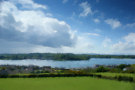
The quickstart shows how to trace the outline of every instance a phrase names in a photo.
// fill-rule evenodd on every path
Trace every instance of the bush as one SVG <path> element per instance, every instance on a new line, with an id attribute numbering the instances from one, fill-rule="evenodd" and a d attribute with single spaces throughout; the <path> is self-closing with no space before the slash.
<path id="1" fill-rule="evenodd" d="M 121 76 L 116 76 L 115 78 L 120 81 L 128 81 L 133 82 L 133 77 Z"/>
<path id="2" fill-rule="evenodd" d="M 97 68 L 96 71 L 99 72 L 107 72 L 108 70 L 108 68 L 103 67 L 105 66 L 101 66 Z"/>

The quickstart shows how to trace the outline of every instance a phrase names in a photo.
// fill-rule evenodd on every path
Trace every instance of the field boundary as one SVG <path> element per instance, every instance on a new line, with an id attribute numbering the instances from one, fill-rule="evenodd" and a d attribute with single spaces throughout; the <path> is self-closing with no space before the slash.
<path id="1" fill-rule="evenodd" d="M 93 74 L 29 74 L 27 75 L 23 74 L 25 75 L 21 74 L 19 75 L 0 75 L 0 78 L 34 78 L 49 77 L 93 77 L 105 79 L 114 80 L 120 81 L 133 82 L 135 83 L 134 79 L 132 78 L 134 77 L 124 76 L 116 76 L 114 77 L 101 75 Z"/>

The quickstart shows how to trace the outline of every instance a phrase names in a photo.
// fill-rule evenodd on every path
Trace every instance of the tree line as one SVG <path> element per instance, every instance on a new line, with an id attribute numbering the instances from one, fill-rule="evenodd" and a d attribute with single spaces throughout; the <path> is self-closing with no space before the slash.
<path id="1" fill-rule="evenodd" d="M 29 53 L 27 54 L 0 54 L 0 59 L 3 60 L 15 60 L 30 59 L 39 59 L 44 60 L 42 59 L 53 60 L 87 60 L 91 58 L 122 58 L 120 59 L 126 58 L 135 59 L 135 55 L 101 55 L 97 54 L 93 55 L 87 54 L 79 54 L 65 53 Z"/>

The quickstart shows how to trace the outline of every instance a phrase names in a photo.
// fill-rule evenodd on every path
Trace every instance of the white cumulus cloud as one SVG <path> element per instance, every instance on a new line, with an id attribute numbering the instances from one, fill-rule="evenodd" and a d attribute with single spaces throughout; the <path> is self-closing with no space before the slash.
<path id="1" fill-rule="evenodd" d="M 126 27 L 131 28 L 135 28 L 135 22 L 133 23 L 126 24 Z"/>
<path id="2" fill-rule="evenodd" d="M 80 6 L 83 10 L 84 11 L 80 13 L 80 16 L 84 17 L 89 15 L 90 13 L 92 16 L 93 13 L 91 7 L 88 2 L 82 2 L 80 5 Z"/>
<path id="3" fill-rule="evenodd" d="M 125 41 L 119 41 L 119 42 L 112 45 L 112 48 L 114 52 L 128 54 L 135 54 L 135 33 L 129 33 L 128 35 L 123 37 L 123 40 Z"/>
<path id="4" fill-rule="evenodd" d="M 37 8 L 47 9 L 47 6 L 45 5 L 43 5 L 35 3 L 31 0 L 9 0 L 15 3 L 16 4 L 21 4 L 22 6 L 22 8 L 33 9 L 39 9 Z"/>
<path id="5" fill-rule="evenodd" d="M 27 4 L 32 8 L 30 9 L 37 8 L 45 8 L 40 5 L 37 4 L 30 0 L 30 1 L 26 3 L 25 1 L 19 0 L 19 2 L 14 3 L 15 1 L 14 2 L 10 1 L 4 1 L 1 3 L 0 12 L 0 21 L 1 19 L 0 26 L 0 39 L 2 39 L 10 41 L 19 41 L 33 44 L 46 46 L 51 47 L 71 46 L 74 44 L 76 38 L 74 36 L 70 27 L 67 23 L 63 21 L 59 21 L 59 20 L 55 18 L 49 17 L 44 13 L 40 10 L 20 10 L 16 5 L 16 3 L 20 3 L 24 5 Z"/>
<path id="6" fill-rule="evenodd" d="M 53 18 L 51 13 L 47 12 L 46 11 L 46 5 L 44 5 L 38 4 L 31 0 L 29 0 L 27 3 L 26 0 L 11 0 L 9 1 L 2 1 L 0 7 L 0 33 L 0 43 L 1 41 L 0 48 L 0 53 L 23 53 L 42 52 L 66 52 L 81 53 L 92 52 L 92 43 L 86 38 L 88 37 L 76 35 L 77 31 L 72 30 L 70 26 L 65 21 L 61 21 L 56 18 Z M 43 8 L 45 11 L 42 10 Z M 19 8 L 18 6 L 19 3 Z"/>
<path id="7" fill-rule="evenodd" d="M 110 25 L 113 29 L 120 27 L 121 25 L 120 21 L 119 21 L 115 19 L 106 19 L 105 22 L 106 23 Z"/>

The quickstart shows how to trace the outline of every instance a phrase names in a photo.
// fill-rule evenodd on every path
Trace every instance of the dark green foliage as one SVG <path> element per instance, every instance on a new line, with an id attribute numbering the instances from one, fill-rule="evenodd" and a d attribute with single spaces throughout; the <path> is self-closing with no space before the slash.
<path id="1" fill-rule="evenodd" d="M 135 57 L 135 55 L 95 55 L 83 54 L 79 54 L 65 53 L 31 53 L 27 54 L 0 54 L 0 59 L 3 60 L 10 60 L 8 59 L 15 60 L 30 59 L 40 59 L 55 60 L 87 60 L 91 58 L 129 58 L 134 59 Z"/>
<path id="2" fill-rule="evenodd" d="M 117 76 L 114 78 L 120 81 L 128 81 L 132 82 L 133 81 L 133 77 L 121 76 Z"/>
<path id="3" fill-rule="evenodd" d="M 29 54 L 2 54 L 0 55 L 0 59 L 5 60 L 10 60 L 8 59 L 15 60 L 30 59 L 40 59 L 55 60 L 86 60 L 90 59 L 90 56 L 85 54 L 77 54 L 63 53 L 65 54 L 57 53 L 31 53 Z"/>
<path id="4" fill-rule="evenodd" d="M 103 66 L 101 66 L 97 68 L 96 71 L 97 72 L 107 72 L 109 69 Z"/>
<path id="5" fill-rule="evenodd" d="M 109 72 L 118 72 L 116 73 L 122 72 L 122 70 L 118 68 L 113 68 L 109 70 L 111 71 Z"/>
<path id="6" fill-rule="evenodd" d="M 118 64 L 118 68 L 122 70 L 126 67 L 130 66 L 129 65 L 123 64 L 119 65 Z"/>

